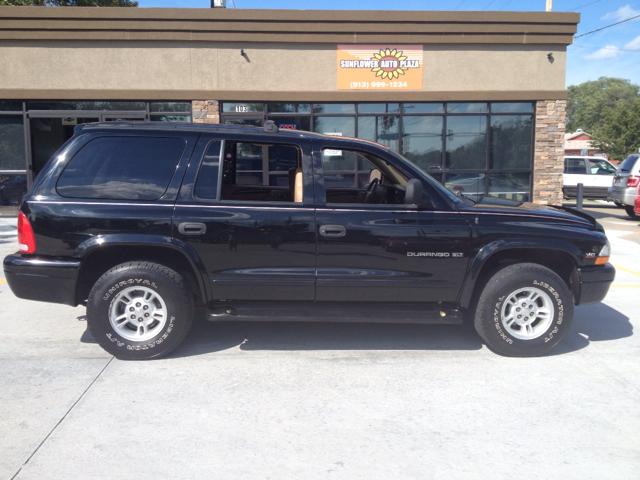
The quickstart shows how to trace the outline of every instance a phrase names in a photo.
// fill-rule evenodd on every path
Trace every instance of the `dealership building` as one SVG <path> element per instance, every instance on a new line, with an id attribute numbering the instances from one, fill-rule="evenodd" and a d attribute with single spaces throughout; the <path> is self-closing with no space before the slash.
<path id="1" fill-rule="evenodd" d="M 144 121 L 216 123 L 260 126 L 268 119 L 285 128 L 373 140 L 396 150 L 448 187 L 469 195 L 482 195 L 552 204 L 561 203 L 566 101 L 566 49 L 575 34 L 580 14 L 533 12 L 360 11 L 42 7 L 0 7 L 0 215 L 15 215 L 21 197 L 53 153 L 71 136 L 76 125 L 87 122 Z M 333 174 L 359 187 L 369 175 L 348 162 L 335 162 Z"/>

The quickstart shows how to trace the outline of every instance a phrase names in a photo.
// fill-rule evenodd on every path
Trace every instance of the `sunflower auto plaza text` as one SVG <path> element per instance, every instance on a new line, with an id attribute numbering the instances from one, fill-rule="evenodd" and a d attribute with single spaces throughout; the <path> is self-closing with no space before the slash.
<path id="1" fill-rule="evenodd" d="M 419 60 L 380 60 L 382 61 L 374 60 L 340 60 L 340 68 L 399 68 L 419 68 Z"/>

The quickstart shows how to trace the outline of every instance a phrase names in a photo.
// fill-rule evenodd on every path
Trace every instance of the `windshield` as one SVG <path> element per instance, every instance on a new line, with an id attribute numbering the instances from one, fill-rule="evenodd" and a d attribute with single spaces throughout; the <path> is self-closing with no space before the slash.
<path id="1" fill-rule="evenodd" d="M 425 177 L 432 186 L 435 189 L 441 194 L 449 200 L 457 204 L 463 203 L 460 197 L 447 188 L 426 172 L 417 165 L 409 160 L 405 157 L 398 153 L 392 150 L 389 152 L 403 161 L 413 166 L 424 177 Z"/>

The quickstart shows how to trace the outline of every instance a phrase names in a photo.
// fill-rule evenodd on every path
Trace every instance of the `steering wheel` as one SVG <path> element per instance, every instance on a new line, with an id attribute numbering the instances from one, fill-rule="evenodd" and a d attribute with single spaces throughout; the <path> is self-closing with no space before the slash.
<path id="1" fill-rule="evenodd" d="M 364 203 L 372 203 L 375 198 L 376 193 L 378 186 L 380 182 L 378 178 L 374 178 L 371 182 L 367 188 L 363 202 Z"/>

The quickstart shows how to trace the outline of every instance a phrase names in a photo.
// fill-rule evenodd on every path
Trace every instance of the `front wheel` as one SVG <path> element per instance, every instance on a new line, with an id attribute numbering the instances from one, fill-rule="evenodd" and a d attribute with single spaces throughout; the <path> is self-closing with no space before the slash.
<path id="1" fill-rule="evenodd" d="M 193 320 L 193 301 L 182 276 L 167 267 L 155 263 L 138 261 L 121 264 L 109 270 L 97 281 L 90 293 L 87 304 L 87 318 L 89 329 L 101 347 L 117 358 L 125 360 L 141 360 L 161 357 L 167 354 L 179 345 L 188 332 Z"/>
<path id="2" fill-rule="evenodd" d="M 634 207 L 632 206 L 625 205 L 624 207 L 625 211 L 629 217 L 634 218 L 634 219 L 638 217 L 638 215 L 636 215 L 634 211 Z"/>
<path id="3" fill-rule="evenodd" d="M 490 278 L 479 297 L 475 317 L 475 328 L 490 349 L 502 355 L 516 357 L 528 357 L 544 355 L 554 348 L 569 331 L 573 316 L 573 296 L 566 284 L 559 276 L 549 269 L 537 264 L 523 263 L 508 266 L 500 270 Z"/>

